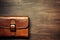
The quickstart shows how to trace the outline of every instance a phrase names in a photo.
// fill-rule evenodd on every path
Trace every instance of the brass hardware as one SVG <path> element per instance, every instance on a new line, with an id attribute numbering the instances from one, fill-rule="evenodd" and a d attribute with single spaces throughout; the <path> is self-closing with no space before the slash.
<path id="1" fill-rule="evenodd" d="M 12 32 L 16 32 L 16 27 L 15 20 L 10 20 L 10 31 Z"/>

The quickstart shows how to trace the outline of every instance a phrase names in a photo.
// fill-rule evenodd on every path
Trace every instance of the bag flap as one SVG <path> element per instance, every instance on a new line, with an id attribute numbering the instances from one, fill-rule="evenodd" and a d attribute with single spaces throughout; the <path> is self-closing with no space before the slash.
<path id="1" fill-rule="evenodd" d="M 16 21 L 15 22 L 16 28 L 27 28 L 28 26 L 28 17 L 0 17 L 0 27 L 10 27 L 11 21 L 12 20 Z"/>

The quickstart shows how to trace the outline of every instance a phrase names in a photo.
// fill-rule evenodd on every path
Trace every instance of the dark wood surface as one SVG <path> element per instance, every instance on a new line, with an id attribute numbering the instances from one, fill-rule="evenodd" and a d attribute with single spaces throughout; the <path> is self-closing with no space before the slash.
<path id="1" fill-rule="evenodd" d="M 30 33 L 31 37 L 30 35 L 30 40 L 60 40 L 60 0 L 8 0 L 10 1 L 7 0 L 3 1 L 5 0 L 1 0 L 0 3 L 1 7 L 0 5 L 0 15 L 3 16 L 9 16 L 7 15 L 11 16 L 9 15 L 16 16 L 29 16 L 30 18 Z M 18 40 L 20 40 L 19 38 Z M 21 38 L 21 40 L 22 40 L 22 39 Z M 25 40 L 25 39 L 24 38 L 24 40 Z"/>

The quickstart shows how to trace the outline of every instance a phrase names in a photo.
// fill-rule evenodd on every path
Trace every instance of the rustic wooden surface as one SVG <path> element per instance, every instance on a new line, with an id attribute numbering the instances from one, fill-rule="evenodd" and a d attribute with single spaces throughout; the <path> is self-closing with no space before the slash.
<path id="1" fill-rule="evenodd" d="M 29 16 L 30 18 L 30 25 L 31 23 L 30 28 L 30 33 L 31 37 L 30 35 L 30 40 L 60 40 L 60 0 L 8 0 L 10 1 L 7 0 L 3 1 L 5 0 L 0 0 L 0 15 L 3 16 L 11 16 L 9 15 L 16 16 Z M 20 40 L 19 38 L 18 40 Z M 21 38 L 21 40 L 22 40 L 22 39 Z M 25 39 L 24 38 L 24 40 L 25 40 Z"/>

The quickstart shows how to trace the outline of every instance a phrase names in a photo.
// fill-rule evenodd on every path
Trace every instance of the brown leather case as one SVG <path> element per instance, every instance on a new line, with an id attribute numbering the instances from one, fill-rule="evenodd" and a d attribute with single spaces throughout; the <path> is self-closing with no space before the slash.
<path id="1" fill-rule="evenodd" d="M 18 37 L 28 37 L 28 17 L 0 17 L 0 37 L 3 36 L 4 37 L 8 37 L 6 36 L 11 37 L 11 36 Z"/>

